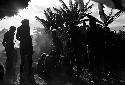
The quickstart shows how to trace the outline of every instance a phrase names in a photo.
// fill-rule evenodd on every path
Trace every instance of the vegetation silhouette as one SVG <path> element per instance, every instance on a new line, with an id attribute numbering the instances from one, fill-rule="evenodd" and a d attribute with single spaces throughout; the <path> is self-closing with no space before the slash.
<path id="1" fill-rule="evenodd" d="M 85 6 L 83 2 L 83 7 L 85 7 L 81 10 L 77 1 L 74 2 L 74 3 L 70 0 L 69 8 L 62 0 L 59 1 L 62 3 L 62 7 L 58 8 L 53 8 L 54 12 L 49 8 L 43 12 L 45 13 L 46 19 L 41 19 L 38 17 L 35 18 L 42 23 L 45 28 L 46 32 L 52 36 L 52 40 L 55 46 L 55 51 L 56 51 L 59 58 L 58 62 L 57 60 L 59 66 L 63 66 L 67 68 L 68 68 L 66 72 L 70 77 L 72 76 L 77 79 L 81 80 L 85 80 L 90 84 L 92 84 L 92 80 L 95 85 L 100 84 L 111 84 L 112 80 L 114 85 L 114 83 L 119 83 L 121 78 L 114 74 L 117 67 L 118 68 L 122 68 L 118 66 L 122 66 L 124 67 L 123 61 L 124 55 L 122 48 L 124 49 L 124 44 L 123 46 L 124 41 L 123 34 L 114 32 L 116 31 L 110 31 L 109 24 L 110 24 L 121 15 L 122 11 L 118 11 L 117 13 L 113 14 L 113 11 L 108 15 L 104 13 L 104 10 L 102 9 L 103 14 L 102 14 L 105 20 L 104 21 L 100 21 L 96 18 L 91 15 L 87 10 L 92 8 L 93 5 L 88 6 L 89 1 Z M 104 77 L 107 81 L 102 80 Z M 86 24 L 86 22 L 89 22 L 89 25 Z M 58 72 L 62 73 L 58 70 L 57 72 Z M 57 67 L 57 68 L 54 69 L 58 69 L 58 66 Z M 91 76 L 88 75 L 91 74 Z M 117 80 L 114 79 L 118 78 L 117 79 Z"/>

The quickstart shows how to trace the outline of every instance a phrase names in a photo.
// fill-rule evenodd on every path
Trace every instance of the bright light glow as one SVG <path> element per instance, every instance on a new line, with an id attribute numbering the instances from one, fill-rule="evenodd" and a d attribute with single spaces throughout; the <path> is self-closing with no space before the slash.
<path id="1" fill-rule="evenodd" d="M 57 7 L 62 6 L 60 2 L 58 1 L 60 0 L 31 0 L 31 2 L 29 2 L 29 4 L 27 8 L 23 9 L 19 9 L 18 11 L 18 15 L 22 18 L 31 20 L 32 19 L 36 16 L 38 15 L 38 13 L 42 15 L 43 12 L 43 10 L 44 10 L 49 7 Z M 66 3 L 67 7 L 69 4 L 69 0 L 62 0 Z M 85 0 L 83 1 L 87 2 L 90 0 Z M 75 0 L 71 0 L 73 1 Z M 42 13 L 40 13 L 41 11 Z"/>
<path id="2" fill-rule="evenodd" d="M 32 24 L 32 28 L 30 29 L 34 28 L 33 26 L 36 26 L 36 22 L 37 23 L 34 17 L 37 16 L 41 18 L 45 19 L 44 10 L 49 7 L 57 7 L 62 6 L 60 2 L 58 1 L 60 0 L 30 0 L 32 1 L 27 4 L 29 4 L 27 8 L 21 9 L 18 10 L 18 15 L 15 15 L 11 17 L 7 17 L 1 20 L 0 21 L 0 30 L 4 29 L 2 28 L 7 28 L 7 29 L 11 26 L 13 25 L 17 27 L 19 26 L 22 19 L 29 19 L 31 23 Z M 94 5 L 94 6 L 91 11 L 94 13 L 96 13 L 96 15 L 93 15 L 97 17 L 98 17 L 97 12 L 98 12 L 97 5 Z M 69 4 L 69 0 L 62 0 L 66 3 L 67 7 Z M 87 2 L 90 0 L 85 0 L 83 1 Z M 120 22 L 120 24 L 122 23 L 124 22 Z M 74 1 L 76 0 L 71 0 Z M 34 22 L 35 20 L 35 23 Z"/>
<path id="3" fill-rule="evenodd" d="M 12 26 L 18 27 L 22 24 L 20 22 L 24 19 L 29 19 L 30 23 L 31 33 L 32 36 L 34 33 L 33 34 L 34 30 L 32 29 L 39 27 L 43 28 L 42 24 L 40 23 L 36 20 L 35 19 L 34 17 L 37 16 L 41 18 L 45 19 L 44 10 L 49 7 L 54 7 L 59 8 L 57 7 L 62 6 L 60 2 L 58 1 L 60 0 L 30 0 L 32 1 L 27 4 L 29 4 L 27 8 L 21 9 L 18 10 L 18 14 L 11 17 L 4 17 L 4 18 L 0 20 L 0 30 L 5 29 L 3 28 L 9 29 L 11 25 Z M 118 20 L 120 21 L 116 21 L 112 24 L 111 25 L 111 26 L 115 26 L 124 25 L 125 23 L 125 14 L 124 16 L 120 16 L 122 17 Z M 94 15 L 92 16 L 99 17 L 98 13 L 97 2 L 93 7 L 91 11 L 92 11 Z M 67 7 L 69 4 L 69 0 L 62 0 L 66 3 Z M 85 2 L 85 3 L 89 1 L 90 0 L 84 0 Z M 109 8 L 106 8 L 106 12 L 108 9 Z M 16 42 L 17 44 L 18 47 L 18 42 Z M 74 1 L 76 0 L 71 0 Z M 91 3 L 93 3 L 92 1 Z"/>
<path id="4" fill-rule="evenodd" d="M 30 10 L 26 9 L 19 9 L 18 11 L 18 15 L 23 19 L 31 19 L 31 18 L 33 15 L 32 11 L 31 13 Z"/>
<path id="5" fill-rule="evenodd" d="M 18 11 L 18 15 L 21 17 L 26 17 L 27 15 L 26 11 L 24 10 L 26 9 L 19 9 Z"/>

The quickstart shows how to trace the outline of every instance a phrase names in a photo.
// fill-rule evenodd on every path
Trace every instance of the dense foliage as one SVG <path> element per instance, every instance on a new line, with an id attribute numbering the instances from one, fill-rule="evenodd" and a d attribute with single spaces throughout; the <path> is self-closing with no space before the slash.
<path id="1" fill-rule="evenodd" d="M 124 66 L 124 61 L 122 61 L 124 57 L 124 53 L 122 49 L 125 49 L 124 46 L 125 38 L 114 31 L 110 31 L 110 28 L 107 26 L 111 23 L 118 17 L 120 16 L 121 12 L 121 11 L 117 12 L 115 15 L 109 14 L 109 16 L 105 14 L 106 18 L 105 22 L 101 22 L 96 18 L 91 15 L 92 14 L 87 11 L 92 8 L 92 5 L 88 6 L 89 1 L 86 5 L 83 5 L 85 9 L 79 10 L 79 5 L 77 1 L 74 3 L 70 0 L 70 4 L 69 8 L 62 0 L 59 1 L 61 2 L 63 7 L 57 8 L 53 8 L 53 12 L 49 7 L 48 9 L 44 11 L 46 18 L 46 20 L 36 17 L 44 26 L 46 31 L 52 38 L 53 44 L 54 42 L 55 49 L 54 51 L 52 50 L 49 55 L 45 54 L 41 55 L 41 59 L 39 60 L 38 67 L 38 71 L 39 75 L 43 77 L 47 82 L 54 78 L 53 77 L 53 76 L 59 78 L 61 77 L 61 79 L 68 78 L 70 82 L 75 85 L 77 85 L 71 81 L 76 81 L 73 79 L 76 79 L 77 83 L 82 82 L 78 84 L 81 85 L 85 83 L 86 82 L 90 84 L 101 85 L 108 85 L 110 84 L 115 85 L 119 85 L 121 79 L 117 76 L 114 73 L 114 69 L 119 68 L 119 66 Z M 89 25 L 86 24 L 86 22 L 89 22 Z M 60 75 L 64 73 L 64 76 Z"/>

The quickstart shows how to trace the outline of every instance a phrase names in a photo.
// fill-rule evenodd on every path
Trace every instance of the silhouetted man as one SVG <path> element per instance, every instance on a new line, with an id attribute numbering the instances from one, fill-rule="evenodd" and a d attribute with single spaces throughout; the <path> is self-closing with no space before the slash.
<path id="1" fill-rule="evenodd" d="M 23 21 L 22 19 L 22 24 L 17 30 L 16 38 L 17 36 L 17 38 L 20 42 L 20 52 L 21 58 L 20 73 L 20 79 L 21 83 L 26 81 L 26 82 L 31 80 L 31 77 L 30 79 L 32 72 L 32 56 L 33 52 L 32 39 L 30 35 L 30 33 L 29 20 L 25 19 Z"/>
<path id="2" fill-rule="evenodd" d="M 16 33 L 14 33 L 16 29 L 16 27 L 12 26 L 11 26 L 9 31 L 8 31 L 4 34 L 4 38 L 2 44 L 3 42 L 3 45 L 5 48 L 7 58 L 5 63 L 6 67 L 6 75 L 5 75 L 7 79 L 5 80 L 10 79 L 12 79 L 14 77 L 15 73 L 15 65 L 17 57 L 16 59 L 17 55 L 16 57 L 16 50 L 14 48 L 14 34 Z"/>
<path id="3" fill-rule="evenodd" d="M 61 40 L 59 38 L 58 33 L 59 32 L 55 29 L 52 30 L 52 35 L 53 41 L 55 45 L 56 51 L 58 55 L 58 57 L 61 53 L 63 49 Z"/>

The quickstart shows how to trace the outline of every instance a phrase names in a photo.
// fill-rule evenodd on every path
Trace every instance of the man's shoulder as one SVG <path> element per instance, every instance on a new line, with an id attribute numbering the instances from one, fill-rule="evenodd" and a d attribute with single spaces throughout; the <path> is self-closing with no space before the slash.
<path id="1" fill-rule="evenodd" d="M 6 36 L 10 35 L 10 32 L 8 31 L 3 35 Z"/>
<path id="2" fill-rule="evenodd" d="M 21 26 L 20 26 L 16 29 L 19 30 L 23 27 Z"/>
<path id="3" fill-rule="evenodd" d="M 22 26 L 21 26 L 17 28 L 17 33 L 20 33 L 22 30 Z"/>

